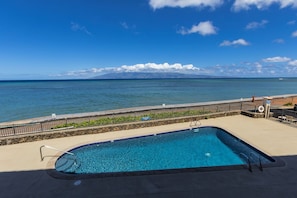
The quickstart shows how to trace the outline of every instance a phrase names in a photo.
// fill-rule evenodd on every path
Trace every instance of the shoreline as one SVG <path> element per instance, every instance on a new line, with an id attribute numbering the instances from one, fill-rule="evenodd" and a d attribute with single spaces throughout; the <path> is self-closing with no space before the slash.
<path id="1" fill-rule="evenodd" d="M 168 105 L 164 104 L 155 106 L 148 106 L 134 107 L 119 109 L 110 110 L 93 112 L 86 112 L 70 114 L 53 115 L 40 117 L 31 118 L 19 120 L 10 121 L 6 122 L 0 122 L 0 127 L 4 127 L 12 125 L 19 125 L 43 122 L 54 120 L 70 119 L 76 118 L 91 117 L 111 115 L 130 113 L 144 112 L 152 110 L 169 110 L 183 108 L 188 108 L 200 106 L 206 106 L 222 104 L 234 103 L 238 103 L 242 102 L 243 103 L 252 102 L 253 98 L 246 98 L 227 100 L 214 101 L 204 102 L 193 103 L 177 104 L 172 104 Z M 292 105 L 297 104 L 297 94 L 287 94 L 283 95 L 269 96 L 264 96 L 254 97 L 254 102 L 252 103 L 258 105 L 256 106 L 262 105 L 265 97 L 270 97 L 272 98 L 271 102 L 271 106 L 282 106 L 287 103 L 292 103 Z"/>

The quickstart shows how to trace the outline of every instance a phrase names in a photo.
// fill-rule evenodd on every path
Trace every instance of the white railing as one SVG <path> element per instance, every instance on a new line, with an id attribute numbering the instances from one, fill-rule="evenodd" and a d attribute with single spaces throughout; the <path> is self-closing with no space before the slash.
<path id="1" fill-rule="evenodd" d="M 191 131 L 192 130 L 194 126 L 195 128 L 201 126 L 201 122 L 198 120 L 193 120 L 195 121 L 191 121 L 189 126 Z"/>
<path id="2" fill-rule="evenodd" d="M 61 150 L 51 146 L 46 145 L 42 145 L 40 148 L 40 153 L 41 161 L 43 161 L 44 157 L 42 151 L 43 148 L 45 148 L 58 151 L 60 152 L 74 156 L 76 159 L 76 155 L 75 157 L 74 153 L 69 152 Z"/>

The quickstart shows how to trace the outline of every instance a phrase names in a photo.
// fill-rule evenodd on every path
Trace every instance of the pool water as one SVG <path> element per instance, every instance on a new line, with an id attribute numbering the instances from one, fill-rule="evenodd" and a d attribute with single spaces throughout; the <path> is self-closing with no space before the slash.
<path id="1" fill-rule="evenodd" d="M 107 173 L 130 172 L 159 170 L 178 169 L 222 166 L 239 165 L 246 164 L 248 156 L 256 157 L 255 162 L 260 157 L 262 163 L 270 163 L 271 159 L 255 149 L 220 128 L 212 127 L 200 127 L 202 128 L 191 130 L 186 130 L 155 135 L 119 140 L 111 142 L 106 142 L 91 144 L 76 148 L 70 151 L 75 155 L 63 154 L 56 162 L 56 170 L 66 173 L 86 174 L 93 173 Z"/>

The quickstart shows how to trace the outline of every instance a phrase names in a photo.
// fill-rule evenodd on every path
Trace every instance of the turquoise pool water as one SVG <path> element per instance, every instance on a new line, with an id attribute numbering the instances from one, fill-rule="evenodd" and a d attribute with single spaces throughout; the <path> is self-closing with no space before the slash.
<path id="1" fill-rule="evenodd" d="M 263 164 L 272 162 L 270 158 L 223 130 L 215 127 L 200 127 L 202 128 L 191 130 L 186 130 L 142 137 L 119 140 L 112 142 L 104 142 L 87 145 L 76 148 L 70 151 L 74 156 L 67 154 L 61 156 L 56 163 L 56 170 L 65 173 L 87 174 L 92 173 L 114 173 L 161 170 L 180 169 L 190 168 L 209 167 L 225 166 L 246 164 L 248 159 L 256 162 L 260 157 Z"/>

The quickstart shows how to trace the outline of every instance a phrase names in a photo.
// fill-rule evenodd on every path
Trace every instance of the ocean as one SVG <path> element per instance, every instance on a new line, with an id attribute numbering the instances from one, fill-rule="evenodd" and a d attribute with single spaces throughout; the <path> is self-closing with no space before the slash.
<path id="1" fill-rule="evenodd" d="M 39 117 L 48 116 L 54 113 L 58 115 L 65 114 L 92 112 L 133 107 L 161 105 L 164 104 L 178 104 L 235 99 L 256 97 L 263 96 L 270 96 L 297 93 L 297 78 L 286 78 L 282 79 L 276 78 L 207 78 L 205 79 L 152 79 L 118 80 L 47 80 L 25 81 L 0 81 L 0 122 L 4 122 Z"/>

